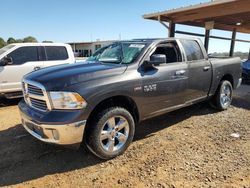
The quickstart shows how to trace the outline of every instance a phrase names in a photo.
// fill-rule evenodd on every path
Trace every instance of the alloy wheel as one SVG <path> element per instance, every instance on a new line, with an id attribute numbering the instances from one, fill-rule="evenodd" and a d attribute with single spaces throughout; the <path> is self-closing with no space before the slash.
<path id="1" fill-rule="evenodd" d="M 106 121 L 102 128 L 101 134 L 100 136 L 100 140 L 102 148 L 107 152 L 112 153 L 121 149 L 125 144 L 128 138 L 129 132 L 129 126 L 128 122 L 124 117 L 120 116 L 113 116 Z"/>

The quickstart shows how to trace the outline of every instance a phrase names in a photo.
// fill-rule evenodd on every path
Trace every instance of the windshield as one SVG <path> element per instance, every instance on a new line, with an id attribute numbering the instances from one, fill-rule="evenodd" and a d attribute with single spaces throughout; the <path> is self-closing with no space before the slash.
<path id="1" fill-rule="evenodd" d="M 16 45 L 10 45 L 6 46 L 0 49 L 0 55 L 1 55 L 7 51 L 15 46 Z"/>
<path id="2" fill-rule="evenodd" d="M 87 59 L 87 61 L 97 61 L 110 63 L 114 63 L 121 64 L 119 63 L 125 64 L 129 64 L 133 62 L 139 55 L 145 47 L 146 45 L 146 43 L 140 43 L 122 42 L 118 42 L 102 48 L 96 51 L 92 56 Z"/>

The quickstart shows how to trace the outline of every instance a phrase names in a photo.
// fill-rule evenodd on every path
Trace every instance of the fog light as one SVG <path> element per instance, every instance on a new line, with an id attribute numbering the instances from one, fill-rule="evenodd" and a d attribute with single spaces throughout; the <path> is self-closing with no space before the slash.
<path id="1" fill-rule="evenodd" d="M 55 140 L 59 140 L 59 134 L 57 130 L 52 130 L 52 133 Z"/>

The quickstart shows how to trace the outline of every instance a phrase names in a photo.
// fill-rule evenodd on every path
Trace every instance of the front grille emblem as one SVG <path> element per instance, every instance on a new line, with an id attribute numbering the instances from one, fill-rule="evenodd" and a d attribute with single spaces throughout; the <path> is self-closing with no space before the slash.
<path id="1" fill-rule="evenodd" d="M 29 94 L 25 92 L 24 95 L 25 98 L 27 99 L 29 96 Z"/>

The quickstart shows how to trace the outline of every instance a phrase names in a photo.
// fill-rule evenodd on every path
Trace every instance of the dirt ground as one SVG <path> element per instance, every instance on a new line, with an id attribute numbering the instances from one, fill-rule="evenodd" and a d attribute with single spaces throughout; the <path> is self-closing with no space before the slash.
<path id="1" fill-rule="evenodd" d="M 235 92 L 235 98 L 232 105 L 229 110 L 223 112 L 219 112 L 210 108 L 206 103 L 202 103 L 173 112 L 167 114 L 144 122 L 137 126 L 135 138 L 133 143 L 123 155 L 109 161 L 103 161 L 98 159 L 84 149 L 78 151 L 74 151 L 41 143 L 28 134 L 26 132 L 20 124 L 20 120 L 17 105 L 18 101 L 10 101 L 2 100 L 0 106 L 0 186 L 27 187 L 145 187 L 240 187 L 250 187 L 250 86 L 245 85 Z"/>

